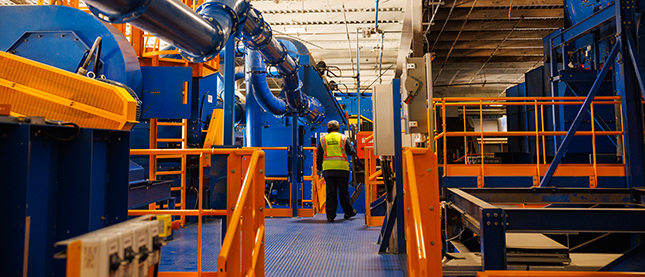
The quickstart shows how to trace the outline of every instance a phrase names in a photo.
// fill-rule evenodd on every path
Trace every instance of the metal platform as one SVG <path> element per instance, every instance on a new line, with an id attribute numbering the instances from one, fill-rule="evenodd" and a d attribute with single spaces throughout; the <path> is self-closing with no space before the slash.
<path id="1" fill-rule="evenodd" d="M 379 245 L 375 243 L 378 237 L 380 227 L 365 227 L 364 215 L 360 214 L 351 220 L 344 220 L 340 215 L 334 224 L 327 223 L 325 214 L 319 214 L 312 218 L 267 218 L 265 222 L 266 229 L 265 242 L 265 276 L 407 276 L 407 263 L 405 255 L 378 254 Z M 197 271 L 197 225 L 189 225 L 188 227 L 175 232 L 175 239 L 162 249 L 160 271 Z M 204 224 L 203 235 L 204 246 L 203 271 L 216 271 L 217 267 L 216 259 L 220 248 L 220 225 L 218 219 Z"/>

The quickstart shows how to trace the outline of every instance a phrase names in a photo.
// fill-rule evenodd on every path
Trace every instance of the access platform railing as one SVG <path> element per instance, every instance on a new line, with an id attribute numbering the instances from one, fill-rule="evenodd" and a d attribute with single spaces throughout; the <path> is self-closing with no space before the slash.
<path id="1" fill-rule="evenodd" d="M 547 161 L 546 149 L 547 137 L 565 136 L 568 130 L 545 130 L 545 107 L 554 109 L 560 106 L 581 106 L 586 97 L 496 97 L 482 98 L 452 97 L 450 98 L 437 98 L 433 99 L 434 125 L 434 136 L 429 136 L 428 143 L 434 143 L 436 151 L 442 151 L 444 176 L 478 176 L 477 187 L 484 187 L 485 176 L 507 176 L 510 171 L 515 176 L 534 176 L 534 185 L 539 185 L 540 179 L 546 172 L 549 165 Z M 598 176 L 624 176 L 624 164 L 597 164 L 597 148 L 596 144 L 597 136 L 618 136 L 618 141 L 623 141 L 623 130 L 596 130 L 599 123 L 596 117 L 595 106 L 604 105 L 620 106 L 620 115 L 615 119 L 622 123 L 622 108 L 619 96 L 596 96 L 590 106 L 590 131 L 576 131 L 575 136 L 591 136 L 592 142 L 592 161 L 590 165 L 584 164 L 565 164 L 558 167 L 567 169 L 556 171 L 555 175 L 567 176 L 574 173 L 578 176 L 589 176 L 590 187 L 597 187 Z M 475 107 L 479 109 L 479 119 L 483 118 L 484 108 L 492 107 L 526 106 L 533 109 L 533 116 L 527 110 L 527 121 L 529 116 L 533 117 L 534 126 L 526 126 L 535 130 L 513 131 L 484 131 L 483 120 L 479 120 L 479 131 L 467 131 L 466 109 Z M 495 164 L 485 164 L 484 137 L 535 137 L 535 159 L 534 163 L 523 165 L 513 165 L 513 171 L 505 164 L 503 168 Z M 448 164 L 448 158 L 447 141 L 448 137 L 463 137 L 465 153 L 462 164 Z M 462 107 L 463 131 L 447 131 L 446 114 L 446 107 Z M 481 157 L 479 166 L 467 164 L 467 155 L 475 155 Z M 469 148 L 469 137 L 478 137 L 479 145 L 477 151 Z M 437 149 L 439 140 L 443 140 L 442 149 Z M 441 118 L 441 123 L 437 122 L 437 118 Z M 478 152 L 473 154 L 468 152 Z"/>
<path id="2" fill-rule="evenodd" d="M 134 149 L 130 150 L 130 155 L 200 155 L 199 176 L 198 209 L 172 210 L 129 210 L 128 215 L 133 216 L 153 214 L 153 215 L 166 214 L 176 216 L 198 216 L 197 267 L 197 272 L 160 272 L 158 276 L 166 277 L 189 276 L 264 276 L 264 201 L 265 165 L 264 152 L 257 148 L 225 149 L 206 148 L 208 149 Z M 223 210 L 203 209 L 203 168 L 205 167 L 207 155 L 227 155 L 227 204 L 228 208 Z M 203 272 L 202 267 L 203 216 L 226 216 L 227 229 L 217 261 L 218 267 L 218 272 Z"/>

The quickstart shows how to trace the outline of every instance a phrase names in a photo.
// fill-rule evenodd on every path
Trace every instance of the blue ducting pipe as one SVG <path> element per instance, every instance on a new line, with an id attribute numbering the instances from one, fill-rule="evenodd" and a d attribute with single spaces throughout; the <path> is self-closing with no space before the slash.
<path id="1" fill-rule="evenodd" d="M 186 59 L 196 62 L 205 62 L 215 57 L 223 47 L 231 34 L 235 33 L 238 24 L 245 16 L 249 8 L 249 0 L 229 0 L 207 1 L 197 9 L 197 13 L 178 0 L 87 0 L 85 2 L 92 13 L 98 17 L 110 23 L 118 24 L 127 22 L 153 35 L 178 47 L 181 53 Z"/>
<path id="2" fill-rule="evenodd" d="M 204 62 L 213 58 L 219 53 L 231 34 L 235 33 L 238 27 L 242 28 L 241 32 L 244 44 L 247 48 L 258 51 L 269 65 L 275 67 L 283 79 L 283 89 L 288 107 L 313 123 L 320 123 L 324 118 L 324 107 L 317 99 L 305 95 L 302 91 L 302 86 L 298 74 L 298 64 L 295 58 L 289 55 L 283 44 L 273 37 L 271 29 L 256 9 L 250 9 L 249 0 L 210 0 L 199 6 L 195 13 L 188 7 L 178 0 L 86 0 L 89 9 L 98 17 L 111 23 L 129 23 L 152 34 L 157 37 L 174 45 L 180 49 L 180 54 L 185 58 L 193 62 Z M 269 109 L 281 111 L 280 106 Z"/>
<path id="3" fill-rule="evenodd" d="M 301 116 L 307 118 L 310 122 L 317 123 L 321 122 L 324 118 L 324 108 L 320 102 L 315 98 L 307 96 L 302 92 L 302 84 L 299 79 L 298 72 L 299 65 L 295 58 L 288 54 L 286 47 L 273 36 L 270 26 L 266 23 L 258 10 L 252 8 L 247 15 L 247 19 L 242 27 L 241 32 L 244 44 L 251 50 L 257 50 L 268 64 L 276 68 L 278 72 L 283 78 L 283 91 L 289 108 L 296 111 Z"/>
<path id="4" fill-rule="evenodd" d="M 250 87 L 247 87 L 247 94 L 252 93 L 255 99 L 264 110 L 275 115 L 280 116 L 285 114 L 287 110 L 286 102 L 284 100 L 280 99 L 273 95 L 268 86 L 265 70 L 265 65 L 259 52 L 258 51 L 249 49 L 246 52 L 245 66 Z"/>

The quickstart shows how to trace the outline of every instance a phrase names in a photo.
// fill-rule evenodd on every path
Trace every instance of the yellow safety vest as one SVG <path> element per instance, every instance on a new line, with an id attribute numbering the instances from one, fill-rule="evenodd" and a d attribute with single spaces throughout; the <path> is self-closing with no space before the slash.
<path id="1" fill-rule="evenodd" d="M 323 171 L 328 170 L 340 170 L 349 171 L 349 164 L 345 150 L 345 136 L 337 132 L 333 132 L 328 134 L 321 138 L 321 142 L 320 144 L 324 151 L 323 162 Z"/>

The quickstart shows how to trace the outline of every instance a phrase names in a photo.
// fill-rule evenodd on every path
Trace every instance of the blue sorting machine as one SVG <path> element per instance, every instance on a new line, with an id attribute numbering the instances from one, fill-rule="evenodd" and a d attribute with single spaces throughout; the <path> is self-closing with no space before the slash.
<path id="1" fill-rule="evenodd" d="M 642 95 L 645 90 L 643 64 L 643 29 L 639 22 L 645 4 L 641 2 L 611 1 L 596 1 L 592 2 L 565 0 L 566 28 L 561 28 L 544 38 L 544 65 L 525 74 L 525 82 L 510 88 L 506 91 L 508 97 L 550 97 L 577 96 L 585 98 L 583 105 L 561 105 L 545 106 L 544 124 L 546 131 L 567 131 L 566 135 L 549 137 L 545 142 L 548 170 L 535 183 L 532 177 L 485 176 L 485 188 L 477 188 L 477 176 L 440 176 L 442 195 L 446 200 L 443 231 L 448 258 L 453 260 L 464 253 L 477 251 L 481 256 L 481 270 L 502 270 L 516 268 L 535 270 L 556 267 L 577 270 L 574 256 L 580 253 L 615 254 L 619 258 L 606 260 L 606 265 L 591 268 L 600 271 L 632 271 L 645 272 L 643 260 L 645 256 L 645 207 L 643 169 L 644 156 L 643 117 Z M 572 136 L 577 131 L 591 131 L 590 103 L 595 96 L 620 96 L 620 105 L 595 105 L 596 130 L 613 131 L 625 131 L 623 136 L 597 136 L 598 164 L 625 164 L 624 177 L 599 177 L 597 181 L 598 188 L 590 188 L 589 176 L 575 177 L 576 172 L 569 172 L 568 176 L 553 176 L 559 164 L 590 164 L 592 145 L 590 136 Z M 530 106 L 508 106 L 508 131 L 535 131 L 534 107 Z M 515 163 L 535 164 L 536 154 L 535 137 L 509 137 L 508 150 L 515 153 Z M 565 246 L 533 252 L 516 246 L 526 233 L 533 233 L 548 241 Z M 622 112 L 623 121 L 618 120 Z"/>
<path id="2" fill-rule="evenodd" d="M 161 202 L 172 205 L 180 198 L 170 188 L 179 184 L 177 178 L 164 177 L 155 182 L 149 182 L 147 157 L 130 157 L 128 149 L 149 149 L 150 119 L 174 121 L 187 120 L 188 146 L 201 149 L 213 110 L 222 109 L 224 113 L 224 147 L 256 146 L 289 147 L 289 151 L 267 151 L 267 176 L 288 177 L 288 182 L 267 184 L 267 192 L 279 207 L 291 199 L 296 216 L 299 199 L 311 197 L 311 183 L 303 181 L 303 176 L 310 175 L 313 162 L 311 152 L 302 149 L 314 145 L 330 120 L 338 120 L 346 130 L 347 122 L 343 111 L 306 47 L 298 41 L 287 38 L 275 38 L 260 13 L 243 0 L 206 1 L 196 12 L 174 0 L 148 1 L 123 1 L 94 0 L 85 2 L 95 15 L 102 14 L 102 20 L 78 9 L 62 6 L 4 6 L 0 8 L 0 50 L 75 73 L 99 36 L 103 39 L 96 65 L 93 60 L 87 68 L 96 68 L 96 76 L 124 84 L 139 97 L 141 106 L 139 122 L 130 132 L 81 128 L 78 138 L 68 142 L 58 142 L 34 136 L 35 129 L 55 134 L 67 132 L 69 128 L 18 123 L 0 123 L 2 154 L 9 153 L 10 159 L 2 159 L 2 172 L 4 188 L 10 189 L 3 199 L 3 211 L 10 211 L 11 228 L 3 228 L 2 235 L 14 238 L 8 247 L 17 251 L 3 251 L 3 260 L 9 262 L 5 271 L 20 276 L 23 269 L 23 250 L 29 252 L 28 276 L 64 275 L 64 265 L 54 261 L 54 242 L 83 234 L 127 219 L 127 210 Z M 190 67 L 142 67 L 130 43 L 111 23 L 127 22 L 175 46 L 183 59 L 196 63 L 208 61 L 219 55 L 223 71 L 196 78 Z M 213 154 L 211 167 L 206 169 L 207 185 L 204 207 L 215 209 L 226 205 L 225 173 L 226 159 Z M 197 206 L 198 162 L 188 158 L 186 207 Z M 246 104 L 234 95 L 235 81 L 244 78 L 248 84 Z M 283 90 L 275 96 L 267 86 L 267 78 L 282 78 Z M 181 137 L 178 128 L 159 126 L 158 137 Z M 171 159 L 157 163 L 161 171 L 181 167 L 180 161 Z M 245 67 L 235 68 L 235 57 L 245 59 Z M 177 148 L 173 143 L 159 143 L 159 148 Z M 25 245 L 25 227 L 33 229 Z M 294 186 L 293 195 L 288 195 L 290 185 Z M 302 189 L 305 195 L 296 194 Z"/>

